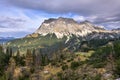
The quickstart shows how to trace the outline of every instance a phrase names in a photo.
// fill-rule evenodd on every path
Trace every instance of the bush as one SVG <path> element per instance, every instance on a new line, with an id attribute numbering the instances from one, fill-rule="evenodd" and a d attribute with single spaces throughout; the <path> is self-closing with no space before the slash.
<path id="1" fill-rule="evenodd" d="M 118 75 L 120 78 L 120 59 L 116 61 L 116 64 L 114 73 Z"/>
<path id="2" fill-rule="evenodd" d="M 101 75 L 97 74 L 99 75 L 96 75 L 95 78 L 94 76 L 92 80 L 101 80 Z"/>
<path id="3" fill-rule="evenodd" d="M 75 62 L 71 62 L 71 69 L 77 69 L 75 68 L 79 67 L 80 63 L 79 65 L 79 62 L 73 61 Z"/>
<path id="4" fill-rule="evenodd" d="M 119 59 L 120 57 L 120 41 L 116 41 L 114 44 L 115 57 L 117 59 Z"/>
<path id="5" fill-rule="evenodd" d="M 23 76 L 25 77 L 19 77 L 19 80 L 30 80 L 29 77 Z"/>
<path id="6" fill-rule="evenodd" d="M 95 68 L 103 68 L 106 64 L 104 61 L 103 63 L 101 62 L 99 63 L 94 63 L 93 66 Z"/>
<path id="7" fill-rule="evenodd" d="M 57 72 L 57 76 L 61 79 L 59 80 L 62 80 L 62 75 L 64 75 L 60 72 L 58 74 Z"/>
<path id="8" fill-rule="evenodd" d="M 73 58 L 69 59 L 66 61 L 69 62 L 73 61 Z"/>
<path id="9" fill-rule="evenodd" d="M 33 74 L 35 71 L 36 70 L 32 67 L 30 70 L 31 73 Z"/>
<path id="10" fill-rule="evenodd" d="M 63 71 L 67 69 L 68 69 L 68 65 L 63 65 L 62 68 Z"/>
<path id="11" fill-rule="evenodd" d="M 112 51 L 112 47 L 111 46 L 107 46 L 105 47 L 101 47 L 97 49 L 96 50 L 90 57 L 89 62 L 88 60 L 89 64 L 93 65 L 94 68 L 101 68 L 105 66 L 109 56 L 110 55 Z"/>
<path id="12" fill-rule="evenodd" d="M 53 61 L 54 62 L 51 62 L 52 67 L 53 66 L 57 65 L 57 62 Z"/>

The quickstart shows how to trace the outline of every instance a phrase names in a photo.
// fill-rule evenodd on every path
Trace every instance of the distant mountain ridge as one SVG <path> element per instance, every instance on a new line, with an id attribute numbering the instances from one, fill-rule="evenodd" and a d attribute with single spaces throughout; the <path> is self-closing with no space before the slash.
<path id="1" fill-rule="evenodd" d="M 112 31 L 120 31 L 120 28 L 116 28 L 118 29 L 112 29 Z"/>
<path id="2" fill-rule="evenodd" d="M 0 39 L 16 39 L 13 37 L 0 37 Z"/>
<path id="3" fill-rule="evenodd" d="M 3 44 L 7 42 L 15 39 L 14 37 L 0 37 L 0 44 Z"/>

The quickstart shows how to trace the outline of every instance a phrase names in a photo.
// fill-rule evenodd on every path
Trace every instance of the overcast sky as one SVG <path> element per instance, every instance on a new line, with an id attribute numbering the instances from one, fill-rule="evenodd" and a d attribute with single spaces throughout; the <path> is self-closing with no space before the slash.
<path id="1" fill-rule="evenodd" d="M 106 29 L 119 28 L 120 28 L 120 0 L 0 0 L 0 38 L 1 36 L 8 37 L 22 37 L 35 31 L 40 25 L 44 20 L 44 19 L 61 17 L 72 18 L 78 21 L 82 21 L 87 20 L 92 22 L 95 24 L 101 25 L 105 26 Z"/>

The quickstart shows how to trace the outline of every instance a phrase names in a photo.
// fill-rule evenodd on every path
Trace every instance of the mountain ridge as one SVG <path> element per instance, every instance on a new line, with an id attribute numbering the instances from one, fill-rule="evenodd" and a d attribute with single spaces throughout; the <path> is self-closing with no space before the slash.
<path id="1" fill-rule="evenodd" d="M 77 36 L 78 37 L 82 36 L 83 37 L 93 33 L 99 33 L 97 34 L 101 33 L 108 34 L 110 33 L 111 36 L 111 34 L 115 35 L 113 34 L 119 35 L 120 33 L 120 31 L 113 30 L 109 31 L 111 30 L 107 30 L 100 26 L 98 26 L 88 21 L 84 21 L 79 23 L 71 18 L 64 18 L 60 17 L 56 19 L 55 18 L 51 18 L 47 20 L 44 21 L 41 25 L 34 33 L 35 34 L 39 34 L 45 36 L 45 35 L 54 33 L 57 37 L 58 38 L 63 38 L 64 36 L 71 37 L 73 35 Z"/>
<path id="2" fill-rule="evenodd" d="M 62 46 L 64 48 L 72 50 L 76 50 L 80 48 L 82 42 L 87 41 L 92 41 L 92 40 L 98 43 L 98 40 L 101 43 L 103 43 L 103 41 L 107 41 L 112 40 L 120 39 L 120 32 L 118 31 L 112 31 L 106 30 L 100 26 L 97 26 L 88 21 L 86 21 L 79 23 L 75 21 L 72 19 L 63 18 L 59 17 L 61 18 L 55 19 L 51 18 L 47 20 L 44 21 L 38 29 L 37 31 L 32 34 L 27 35 L 26 37 L 14 40 L 7 43 L 8 46 L 15 48 L 20 49 L 21 52 L 25 53 L 26 49 L 43 48 L 58 48 Z M 108 42 L 105 42 L 105 43 L 106 44 Z"/>

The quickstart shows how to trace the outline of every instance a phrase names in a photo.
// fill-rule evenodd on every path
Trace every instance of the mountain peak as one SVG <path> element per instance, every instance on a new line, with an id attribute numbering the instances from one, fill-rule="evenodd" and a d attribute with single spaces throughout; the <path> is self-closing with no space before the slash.
<path id="1" fill-rule="evenodd" d="M 46 23 L 57 22 L 61 22 L 74 23 L 78 23 L 76 21 L 71 18 L 70 18 L 58 17 L 60 18 L 55 19 L 57 18 L 50 18 L 44 21 L 44 23 Z"/>
<path id="2" fill-rule="evenodd" d="M 47 20 L 46 19 L 35 33 L 38 33 L 42 35 L 45 35 L 53 33 L 56 34 L 57 37 L 60 38 L 64 37 L 65 36 L 72 36 L 70 35 L 82 36 L 87 35 L 87 34 L 92 32 L 94 29 L 93 25 L 91 24 L 86 23 L 89 21 L 85 21 L 87 22 L 83 24 L 82 23 L 80 24 L 76 21 L 71 18 L 66 18 L 60 17 L 57 19 L 51 18 Z"/>
<path id="3" fill-rule="evenodd" d="M 101 26 L 97 26 L 90 22 L 91 21 L 86 21 L 88 20 L 79 23 L 71 18 L 66 18 L 60 17 L 56 19 L 55 18 L 51 18 L 47 20 L 44 21 L 35 33 L 36 33 L 40 34 L 44 36 L 48 34 L 52 34 L 54 33 L 57 37 L 58 38 L 63 38 L 65 36 L 69 37 L 73 35 L 78 36 L 85 36 L 89 34 L 95 32 L 99 32 L 97 33 L 101 32 L 105 32 L 106 31 L 103 27 L 102 29 Z"/>
<path id="4" fill-rule="evenodd" d="M 55 18 L 51 18 L 49 19 L 44 21 L 44 23 L 48 23 L 52 22 L 56 20 Z"/>
<path id="5" fill-rule="evenodd" d="M 82 23 L 80 24 L 88 23 L 92 24 L 93 23 L 87 20 L 84 21 L 79 23 Z"/>

